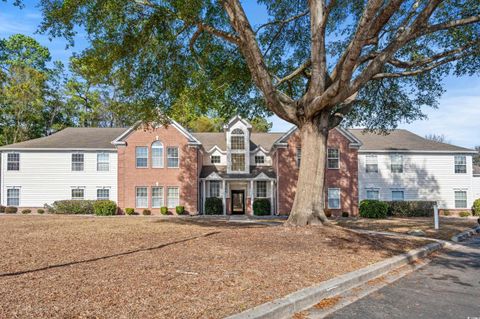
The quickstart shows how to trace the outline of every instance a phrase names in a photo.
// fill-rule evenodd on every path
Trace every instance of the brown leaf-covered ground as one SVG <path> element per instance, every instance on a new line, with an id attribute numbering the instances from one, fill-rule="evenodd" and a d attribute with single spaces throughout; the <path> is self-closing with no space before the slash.
<path id="1" fill-rule="evenodd" d="M 424 241 L 374 237 L 352 233 L 338 228 L 291 228 L 183 219 L 163 219 L 136 216 L 108 218 L 65 216 L 4 216 L 0 217 L 0 318 L 43 318 L 50 317 L 73 318 L 220 318 L 278 298 L 297 290 L 332 278 L 424 244 Z"/>
<path id="2" fill-rule="evenodd" d="M 472 218 L 450 217 L 440 217 L 439 224 L 439 230 L 435 230 L 433 217 L 426 218 L 420 217 L 414 218 L 399 218 L 377 219 L 368 219 L 364 218 L 356 219 L 341 219 L 334 223 L 340 226 L 354 229 L 358 229 L 378 231 L 392 232 L 405 234 L 409 231 L 415 229 L 419 229 L 425 232 L 426 237 L 446 240 L 450 240 L 452 236 L 469 229 L 478 225 L 477 220 Z"/>

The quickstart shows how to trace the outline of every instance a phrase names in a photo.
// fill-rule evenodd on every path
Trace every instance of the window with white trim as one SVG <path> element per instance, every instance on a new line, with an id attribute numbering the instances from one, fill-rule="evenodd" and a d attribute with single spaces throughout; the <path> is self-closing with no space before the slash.
<path id="1" fill-rule="evenodd" d="M 7 156 L 7 170 L 10 171 L 19 171 L 20 161 L 20 154 L 18 153 L 8 153 Z"/>
<path id="2" fill-rule="evenodd" d="M 454 167 L 456 175 L 457 174 L 463 174 L 467 173 L 467 167 L 466 156 L 460 155 L 459 156 L 455 156 L 454 160 L 455 162 L 455 167 Z"/>
<path id="3" fill-rule="evenodd" d="M 19 206 L 20 204 L 20 189 L 18 188 L 13 187 L 7 189 L 7 206 Z"/>
<path id="4" fill-rule="evenodd" d="M 328 149 L 327 152 L 327 168 L 330 169 L 338 169 L 339 167 L 339 150 L 337 149 Z"/>
<path id="5" fill-rule="evenodd" d="M 108 188 L 98 188 L 97 191 L 97 200 L 109 200 L 110 198 L 110 189 Z"/>
<path id="6" fill-rule="evenodd" d="M 301 162 L 301 149 L 302 148 L 298 147 L 296 149 L 296 162 L 297 168 L 300 168 Z"/>
<path id="7" fill-rule="evenodd" d="M 366 155 L 366 165 L 365 169 L 366 173 L 378 173 L 378 159 L 377 155 Z"/>
<path id="8" fill-rule="evenodd" d="M 455 208 L 467 208 L 467 192 L 462 190 L 459 190 L 454 192 L 455 200 Z"/>
<path id="9" fill-rule="evenodd" d="M 84 197 L 85 189 L 83 188 L 72 188 L 71 191 L 71 199 L 74 200 L 84 200 L 85 196 Z"/>
<path id="10" fill-rule="evenodd" d="M 148 191 L 147 187 L 136 187 L 136 204 L 135 204 L 137 208 L 148 208 Z"/>
<path id="11" fill-rule="evenodd" d="M 240 172 L 246 171 L 245 170 L 245 154 L 237 154 L 233 153 L 235 154 L 231 154 L 231 159 L 232 161 L 231 166 L 231 170 L 235 172 L 241 171 Z"/>
<path id="12" fill-rule="evenodd" d="M 211 163 L 214 164 L 219 164 L 221 163 L 221 159 L 220 155 L 212 155 L 211 158 Z"/>
<path id="13" fill-rule="evenodd" d="M 366 199 L 371 200 L 379 200 L 379 190 L 377 189 L 367 189 L 366 192 Z"/>
<path id="14" fill-rule="evenodd" d="M 338 188 L 328 188 L 328 208 L 331 209 L 339 209 L 341 208 L 340 199 L 340 189 Z"/>
<path id="15" fill-rule="evenodd" d="M 163 206 L 164 204 L 164 194 L 163 187 L 152 187 L 152 199 L 151 204 L 152 202 L 152 208 L 159 208 Z"/>
<path id="16" fill-rule="evenodd" d="M 265 156 L 261 155 L 255 155 L 254 160 L 255 158 L 255 164 L 264 164 L 265 162 Z"/>
<path id="17" fill-rule="evenodd" d="M 403 155 L 399 154 L 393 154 L 390 156 L 391 162 L 391 172 L 394 173 L 403 173 Z"/>
<path id="18" fill-rule="evenodd" d="M 230 139 L 231 141 L 231 149 L 234 150 L 244 150 L 245 148 L 245 139 L 244 132 L 240 129 L 237 128 L 237 129 L 232 130 Z"/>
<path id="19" fill-rule="evenodd" d="M 148 147 L 144 146 L 137 146 L 135 152 L 136 150 L 136 167 L 139 168 L 147 168 L 148 166 Z"/>
<path id="20" fill-rule="evenodd" d="M 97 171 L 109 171 L 109 154 L 107 153 L 97 153 Z"/>
<path id="21" fill-rule="evenodd" d="M 220 197 L 221 193 L 221 182 L 219 181 L 210 181 L 209 184 L 209 193 L 210 197 Z"/>
<path id="22" fill-rule="evenodd" d="M 179 205 L 179 187 L 168 187 L 167 190 L 167 207 L 170 208 L 174 208 Z"/>
<path id="23" fill-rule="evenodd" d="M 402 190 L 392 190 L 391 194 L 392 196 L 392 201 L 404 201 L 404 191 Z"/>
<path id="24" fill-rule="evenodd" d="M 151 148 L 152 164 L 152 168 L 163 168 L 164 166 L 163 146 L 163 144 L 159 141 L 155 141 L 154 143 L 153 141 Z"/>
<path id="25" fill-rule="evenodd" d="M 82 153 L 75 153 L 71 155 L 72 172 L 73 171 L 84 171 L 84 154 Z"/>
<path id="26" fill-rule="evenodd" d="M 168 147 L 167 150 L 167 167 L 170 168 L 178 168 L 179 166 L 179 152 L 178 147 Z"/>
<path id="27" fill-rule="evenodd" d="M 256 181 L 255 197 L 260 198 L 266 198 L 267 196 L 267 181 Z"/>

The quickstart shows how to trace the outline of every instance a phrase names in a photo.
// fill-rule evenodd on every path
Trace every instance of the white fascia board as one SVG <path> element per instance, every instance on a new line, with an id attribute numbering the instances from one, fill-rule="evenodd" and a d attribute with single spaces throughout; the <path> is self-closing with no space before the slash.
<path id="1" fill-rule="evenodd" d="M 206 152 L 210 154 L 211 153 L 212 153 L 216 150 L 223 154 L 227 153 L 226 151 L 222 151 L 217 145 L 214 145 L 211 149 L 206 151 Z"/>
<path id="2" fill-rule="evenodd" d="M 31 151 L 34 152 L 43 151 L 60 152 L 65 151 L 63 152 L 80 151 L 98 151 L 111 152 L 115 153 L 118 151 L 114 148 L 107 148 L 109 149 L 103 148 L 1 148 L 0 152 L 8 151 L 9 152 L 13 151 L 20 152 L 27 152 Z"/>
<path id="3" fill-rule="evenodd" d="M 236 120 L 242 121 L 246 126 L 249 130 L 250 128 L 251 130 L 252 126 L 248 121 L 244 119 L 239 115 L 238 114 L 234 116 L 234 117 L 230 119 L 228 123 L 224 125 L 224 129 L 228 129 Z"/>
<path id="4" fill-rule="evenodd" d="M 454 151 L 426 150 L 362 150 L 360 147 L 359 153 L 399 153 L 426 154 L 424 153 L 431 154 L 477 154 L 477 152 L 475 151 Z"/>
<path id="5" fill-rule="evenodd" d="M 279 142 L 285 138 L 289 137 L 292 134 L 298 129 L 296 126 L 292 126 L 287 132 L 275 141 L 273 145 L 288 145 L 288 144 L 284 142 Z"/>

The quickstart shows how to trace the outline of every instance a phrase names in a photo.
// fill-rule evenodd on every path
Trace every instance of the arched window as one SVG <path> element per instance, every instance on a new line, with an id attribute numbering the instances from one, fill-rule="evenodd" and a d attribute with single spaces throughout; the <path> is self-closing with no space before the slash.
<path id="1" fill-rule="evenodd" d="M 152 149 L 151 153 L 152 155 L 152 167 L 155 168 L 162 168 L 164 167 L 163 150 L 163 145 L 160 141 L 156 141 L 154 142 L 153 142 L 151 147 Z"/>
<path id="2" fill-rule="evenodd" d="M 240 129 L 236 128 L 238 129 L 234 129 L 231 133 L 231 149 L 234 150 L 244 150 L 245 148 L 245 141 L 244 132 Z"/>
<path id="3" fill-rule="evenodd" d="M 244 135 L 244 133 L 241 129 L 237 128 L 238 129 L 234 129 L 231 134 L 234 135 Z"/>

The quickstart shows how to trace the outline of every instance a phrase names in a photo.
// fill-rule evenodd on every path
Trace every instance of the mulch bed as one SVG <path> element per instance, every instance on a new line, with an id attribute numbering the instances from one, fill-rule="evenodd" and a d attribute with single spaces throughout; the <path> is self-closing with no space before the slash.
<path id="1" fill-rule="evenodd" d="M 281 226 L 273 227 L 210 221 L 171 220 L 139 217 L 110 218 L 57 216 L 0 216 L 0 246 L 2 250 L 0 261 L 0 318 L 43 318 L 47 317 L 84 318 L 221 318 L 286 295 L 297 290 L 357 269 L 425 244 L 423 240 L 407 240 L 362 235 L 332 227 L 290 228 Z"/>

